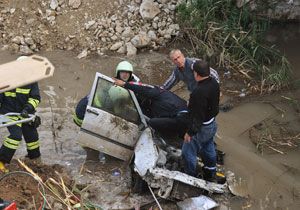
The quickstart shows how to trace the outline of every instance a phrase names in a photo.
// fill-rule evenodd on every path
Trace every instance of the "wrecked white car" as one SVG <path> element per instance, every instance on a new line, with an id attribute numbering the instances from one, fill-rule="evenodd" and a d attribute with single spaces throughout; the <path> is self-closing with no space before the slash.
<path id="1" fill-rule="evenodd" d="M 199 195 L 203 190 L 216 193 L 224 193 L 227 188 L 226 184 L 223 185 L 205 181 L 205 180 L 193 177 L 178 171 L 178 164 L 181 157 L 181 151 L 173 147 L 169 146 L 160 138 L 154 137 L 151 128 L 147 126 L 146 118 L 143 114 L 136 98 L 133 92 L 122 88 L 114 86 L 112 79 L 97 72 L 92 88 L 82 126 L 79 135 L 78 141 L 82 146 L 91 148 L 122 160 L 132 162 L 134 171 L 161 197 L 167 199 L 189 197 L 195 195 Z M 123 97 L 116 97 L 116 93 Z"/>

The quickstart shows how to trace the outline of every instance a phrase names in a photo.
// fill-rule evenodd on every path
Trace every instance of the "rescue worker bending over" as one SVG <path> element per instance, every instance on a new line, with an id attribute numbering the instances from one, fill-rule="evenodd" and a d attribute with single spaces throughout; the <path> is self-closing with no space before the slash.
<path id="1" fill-rule="evenodd" d="M 21 142 L 23 136 L 25 140 L 27 148 L 27 157 L 31 159 L 35 159 L 40 157 L 40 153 L 39 138 L 38 133 L 36 128 L 37 126 L 33 123 L 21 123 L 23 124 L 18 124 L 7 127 L 9 134 L 4 140 L 3 144 L 0 149 L 0 171 L 6 171 L 5 164 L 9 164 L 14 155 L 16 150 Z M 38 83 L 33 83 L 28 85 L 11 90 L 0 94 L 0 114 L 5 114 L 11 112 L 21 113 L 21 116 L 15 116 L 9 117 L 13 121 L 20 120 L 20 119 L 28 117 L 28 114 L 34 114 L 38 105 L 39 105 L 41 99 L 39 91 Z M 25 59 L 27 58 L 23 56 L 16 60 Z"/>
<path id="2" fill-rule="evenodd" d="M 170 134 L 177 135 L 183 138 L 186 129 L 187 121 L 186 123 L 187 106 L 187 102 L 175 94 L 167 90 L 162 89 L 159 87 L 140 83 L 130 82 L 123 82 L 125 81 L 115 79 L 115 84 L 121 86 L 134 92 L 138 100 L 141 107 L 143 113 L 151 119 L 147 122 L 152 128 L 162 134 Z"/>

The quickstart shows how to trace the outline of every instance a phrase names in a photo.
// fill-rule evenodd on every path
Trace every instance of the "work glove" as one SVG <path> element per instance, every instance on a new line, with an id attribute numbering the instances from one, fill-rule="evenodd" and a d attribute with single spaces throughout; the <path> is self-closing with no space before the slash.
<path id="1" fill-rule="evenodd" d="M 26 118 L 30 117 L 29 116 L 29 112 L 31 109 L 30 105 L 25 105 L 25 106 L 22 111 L 21 113 L 21 117 Z"/>
<path id="2" fill-rule="evenodd" d="M 34 128 L 38 128 L 41 124 L 41 118 L 38 116 L 36 116 L 35 119 L 31 124 Z"/>

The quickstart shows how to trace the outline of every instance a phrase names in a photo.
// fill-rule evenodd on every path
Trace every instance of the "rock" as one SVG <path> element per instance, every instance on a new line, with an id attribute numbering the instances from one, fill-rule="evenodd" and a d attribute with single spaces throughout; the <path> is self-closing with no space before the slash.
<path id="1" fill-rule="evenodd" d="M 13 43 L 12 46 L 11 44 L 9 48 L 14 52 L 19 52 L 20 47 L 19 46 L 18 44 Z"/>
<path id="2" fill-rule="evenodd" d="M 119 38 L 115 35 L 113 35 L 111 38 L 112 41 L 115 41 Z"/>
<path id="3" fill-rule="evenodd" d="M 1 48 L 2 51 L 5 51 L 9 49 L 9 45 L 3 45 Z M 19 47 L 18 44 L 17 46 Z"/>
<path id="4" fill-rule="evenodd" d="M 178 35 L 179 30 L 180 28 L 178 24 L 171 24 L 170 26 L 169 24 L 168 30 L 167 30 L 169 34 L 170 32 L 170 35 Z"/>
<path id="5" fill-rule="evenodd" d="M 57 0 L 51 0 L 50 4 L 50 8 L 53 10 L 56 10 L 58 6 L 59 5 Z"/>
<path id="6" fill-rule="evenodd" d="M 9 10 L 10 14 L 13 14 L 14 13 L 16 9 L 14 8 L 12 8 Z"/>
<path id="7" fill-rule="evenodd" d="M 157 38 L 157 37 L 154 31 L 150 30 L 150 32 L 149 30 L 147 34 L 148 36 L 151 40 L 156 40 Z"/>
<path id="8" fill-rule="evenodd" d="M 133 35 L 133 33 L 130 27 L 126 27 L 123 32 L 122 35 L 122 37 L 128 38 L 126 37 L 132 37 Z"/>
<path id="9" fill-rule="evenodd" d="M 33 54 L 33 51 L 26 45 L 22 45 L 21 44 L 20 49 L 19 51 L 21 55 L 29 55 Z"/>
<path id="10" fill-rule="evenodd" d="M 26 24 L 30 25 L 31 24 L 35 22 L 35 19 L 33 18 L 29 18 L 31 19 L 26 19 Z"/>
<path id="11" fill-rule="evenodd" d="M 141 48 L 149 45 L 151 40 L 150 39 L 145 32 L 140 32 L 139 34 L 135 36 L 131 39 L 131 43 L 137 48 Z"/>
<path id="12" fill-rule="evenodd" d="M 168 7 L 169 10 L 171 11 L 175 11 L 176 7 L 176 5 L 170 4 Z"/>
<path id="13" fill-rule="evenodd" d="M 117 53 L 124 54 L 126 53 L 126 46 L 121 46 L 117 51 Z"/>
<path id="14" fill-rule="evenodd" d="M 129 43 L 126 43 L 127 56 L 135 56 L 137 53 L 137 49 L 131 42 L 127 42 Z"/>
<path id="15" fill-rule="evenodd" d="M 121 33 L 122 33 L 124 29 L 119 25 L 117 23 L 115 30 L 116 32 L 120 34 Z"/>
<path id="16" fill-rule="evenodd" d="M 16 44 L 20 44 L 24 42 L 24 38 L 21 36 L 17 36 L 13 38 L 12 41 L 12 42 Z"/>
<path id="17" fill-rule="evenodd" d="M 69 0 L 69 6 L 73 8 L 74 9 L 80 8 L 79 7 L 81 4 L 81 0 Z"/>
<path id="18" fill-rule="evenodd" d="M 141 5 L 140 8 L 139 12 L 143 19 L 147 20 L 151 20 L 152 19 L 161 12 L 160 11 L 160 10 L 157 4 L 155 4 L 153 0 L 144 0 Z"/>
<path id="19" fill-rule="evenodd" d="M 123 44 L 122 42 L 118 42 L 114 44 L 113 44 L 110 49 L 111 51 L 115 51 L 119 49 Z"/>
<path id="20" fill-rule="evenodd" d="M 33 45 L 34 44 L 34 40 L 30 37 L 26 37 L 24 40 L 25 43 L 29 45 Z"/>
<path id="21" fill-rule="evenodd" d="M 84 49 L 77 57 L 79 59 L 85 58 L 88 54 L 88 49 Z"/>
<path id="22" fill-rule="evenodd" d="M 87 21 L 89 22 L 85 23 L 85 29 L 87 30 L 97 22 L 93 20 L 91 21 Z"/>

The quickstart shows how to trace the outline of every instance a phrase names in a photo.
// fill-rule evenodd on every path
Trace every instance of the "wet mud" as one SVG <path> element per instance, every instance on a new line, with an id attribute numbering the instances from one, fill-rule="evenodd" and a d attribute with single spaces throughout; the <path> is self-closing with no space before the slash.
<path id="1" fill-rule="evenodd" d="M 220 209 L 298 209 L 300 205 L 300 183 L 299 140 L 297 136 L 300 131 L 300 120 L 299 111 L 300 91 L 296 88 L 265 96 L 252 96 L 240 98 L 226 92 L 225 89 L 240 92 L 243 84 L 237 84 L 231 81 L 224 82 L 222 101 L 235 104 L 231 109 L 220 113 L 217 120 L 219 128 L 216 139 L 219 148 L 225 152 L 225 169 L 233 172 L 247 190 L 246 199 L 233 196 L 215 198 L 221 205 Z M 72 116 L 76 103 L 90 91 L 96 71 L 98 71 L 108 76 L 114 76 L 114 69 L 118 62 L 125 58 L 114 56 L 91 56 L 82 60 L 78 60 L 75 53 L 63 51 L 40 52 L 45 56 L 56 66 L 54 77 L 39 83 L 43 100 L 38 110 L 38 114 L 42 119 L 42 124 L 38 129 L 40 135 L 42 158 L 45 165 L 59 164 L 67 170 L 70 179 L 85 188 L 85 196 L 94 203 L 98 203 L 105 209 L 130 209 L 153 201 L 151 194 L 139 195 L 130 192 L 131 180 L 131 172 L 127 163 L 107 156 L 105 161 L 85 161 L 85 151 L 76 142 L 79 129 L 72 121 Z M 154 53 L 142 53 L 133 59 L 129 59 L 134 65 L 135 72 L 144 82 L 159 85 L 168 77 L 172 66 L 166 54 Z M 299 52 L 292 52 L 292 56 L 288 54 L 295 71 L 294 77 L 296 81 L 300 79 L 299 71 Z M 16 55 L 3 51 L 0 54 L 0 64 L 16 59 Z M 183 85 L 178 85 L 172 90 L 187 100 L 189 95 Z M 14 158 L 23 158 L 26 154 L 26 149 L 23 141 Z M 272 139 L 270 144 L 259 149 L 258 145 L 263 138 Z M 163 209 L 177 209 L 174 204 L 167 203 Z M 0 129 L 0 138 L 8 134 L 6 129 Z M 293 45 L 287 42 L 280 46 L 285 48 Z M 15 188 L 9 192 L 15 192 L 18 196 L 19 188 Z M 292 145 L 279 145 L 275 142 L 288 143 Z M 33 192 L 35 188 L 30 188 L 26 193 Z M 114 177 L 116 169 L 121 173 Z M 1 198 L 5 192 L 0 189 Z M 33 200 L 29 195 L 27 201 Z M 42 173 L 51 173 L 47 171 Z"/>

